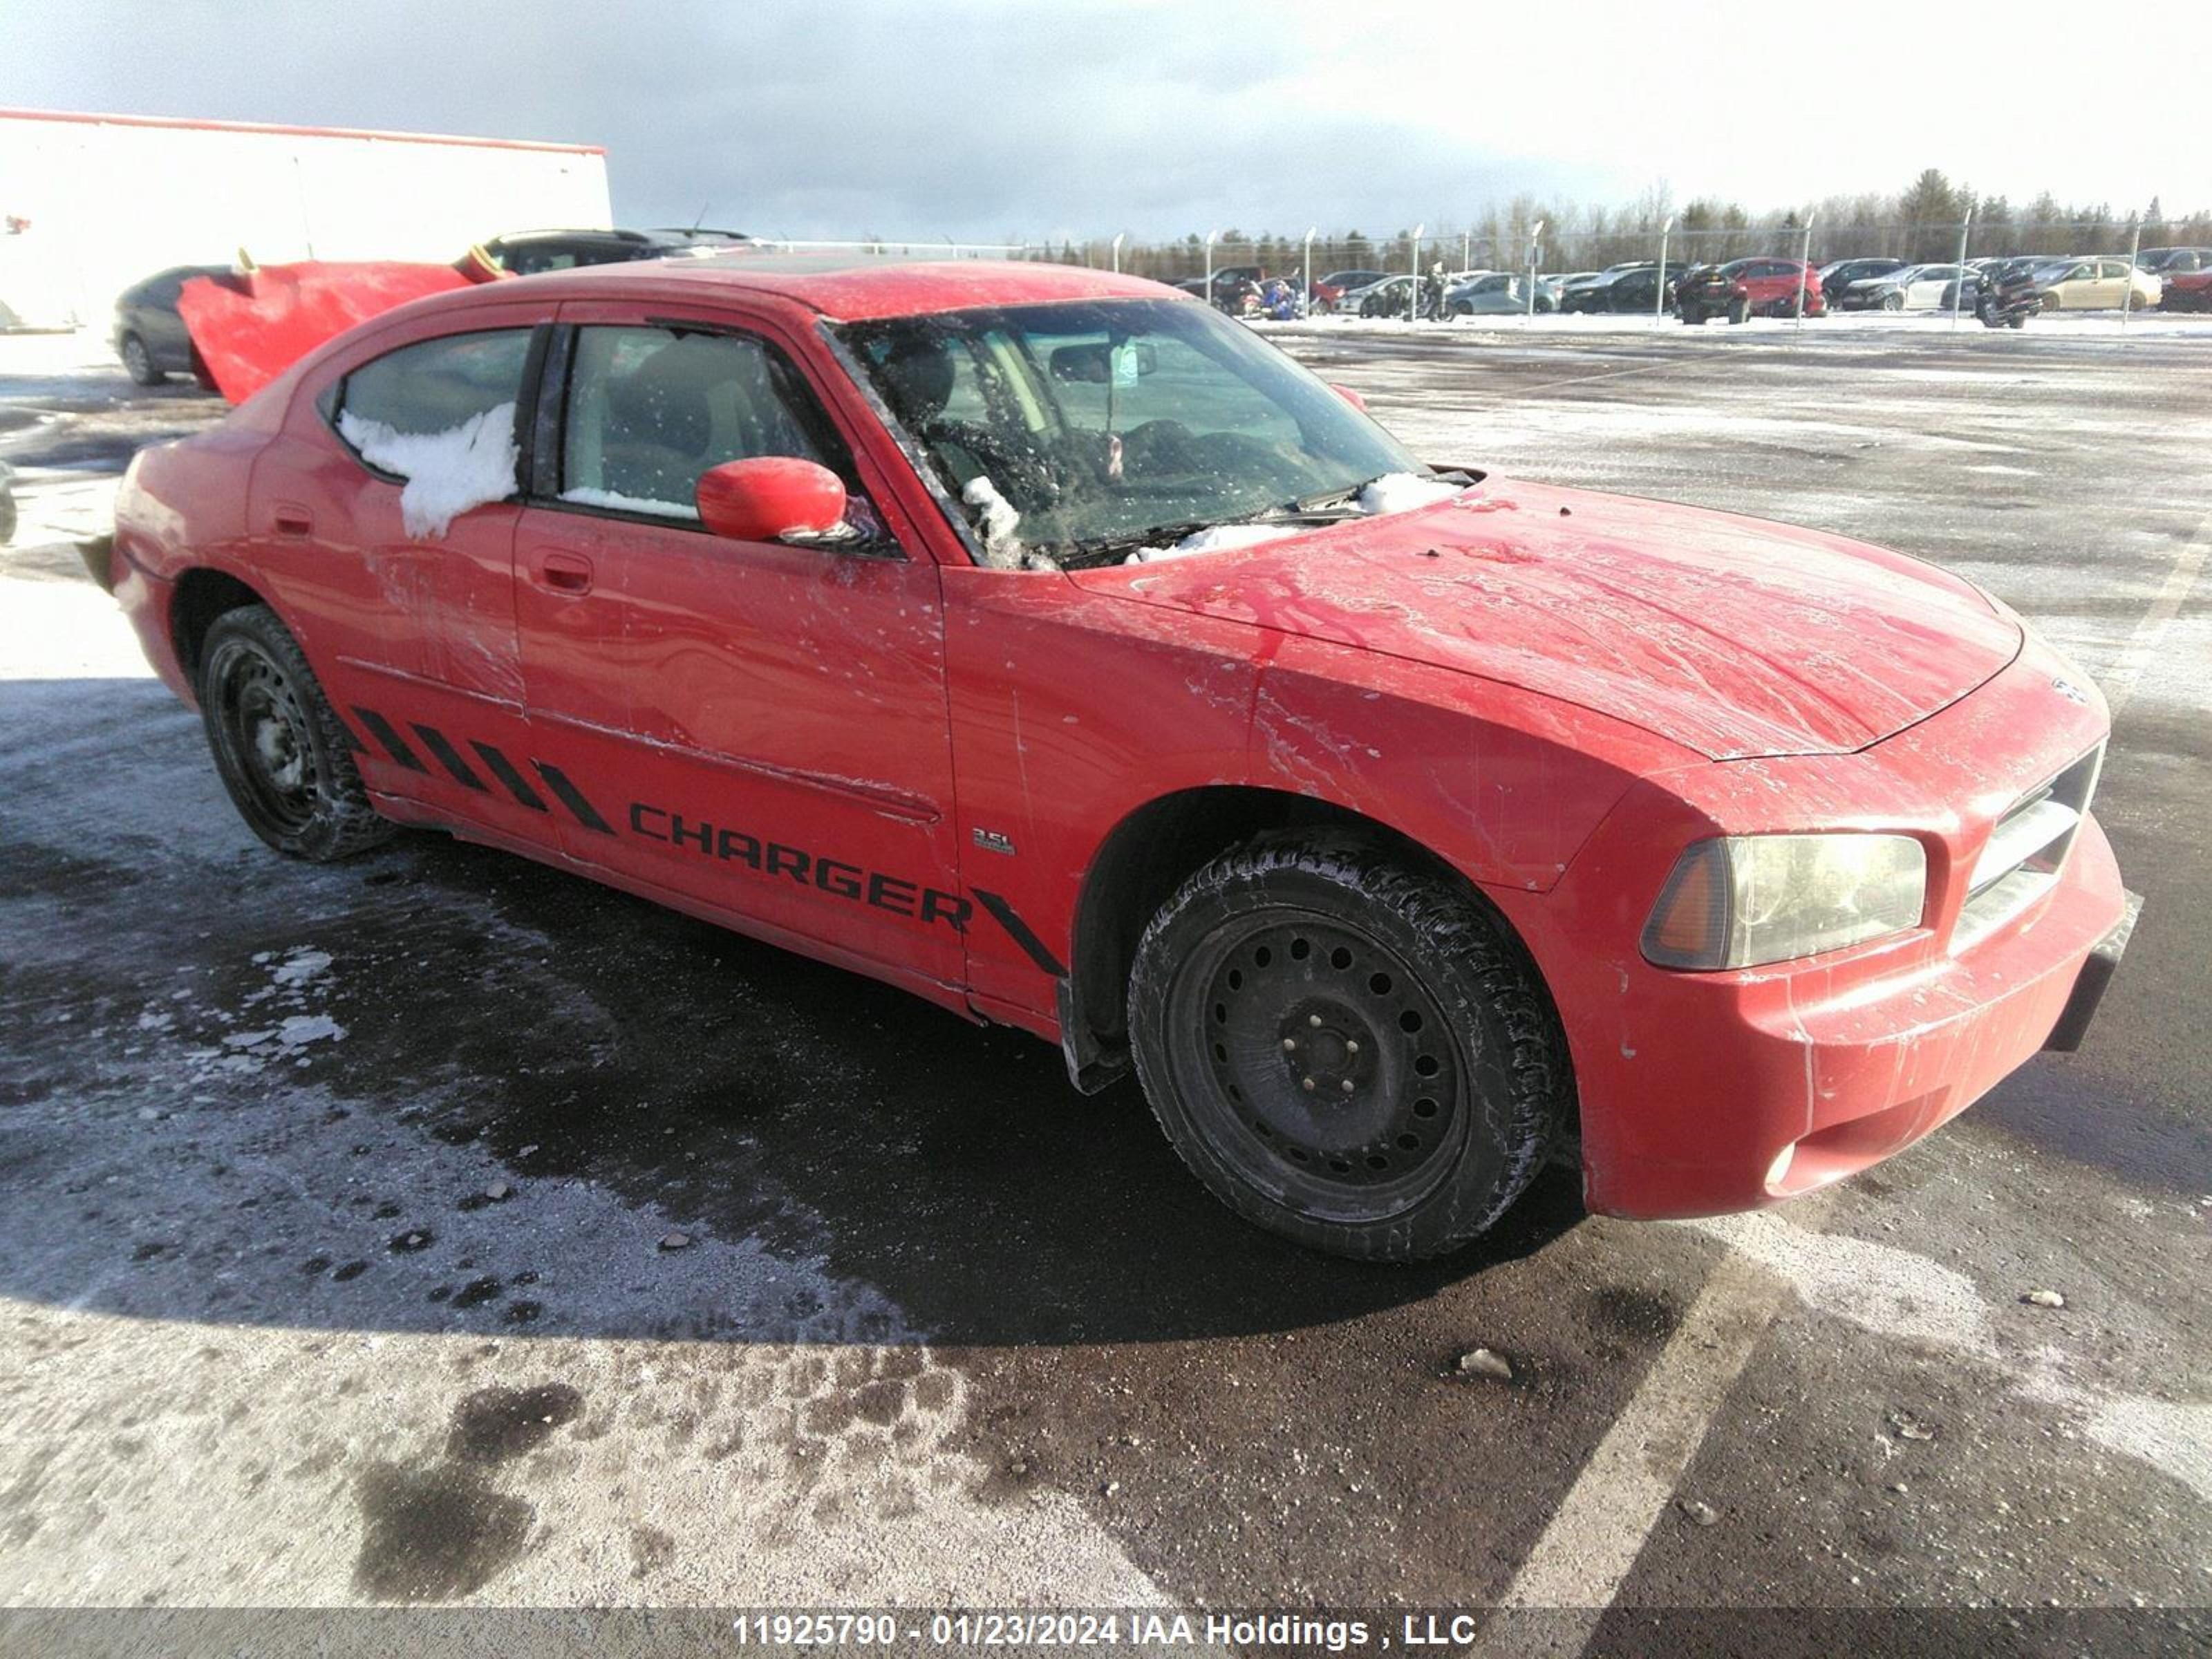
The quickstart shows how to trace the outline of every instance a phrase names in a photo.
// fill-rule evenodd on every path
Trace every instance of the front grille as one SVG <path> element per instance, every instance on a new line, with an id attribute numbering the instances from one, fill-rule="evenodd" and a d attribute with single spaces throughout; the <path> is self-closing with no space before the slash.
<path id="1" fill-rule="evenodd" d="M 2104 753 L 2101 744 L 2010 806 L 1995 826 L 1972 872 L 1968 896 L 1954 934 L 1954 949 L 1966 950 L 2033 906 L 2055 888 L 2096 787 Z"/>

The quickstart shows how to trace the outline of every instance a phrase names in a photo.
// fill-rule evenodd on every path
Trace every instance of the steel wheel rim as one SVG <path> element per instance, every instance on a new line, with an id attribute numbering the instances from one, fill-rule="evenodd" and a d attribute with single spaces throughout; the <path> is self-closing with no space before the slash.
<path id="1" fill-rule="evenodd" d="M 142 377 L 150 371 L 150 357 L 143 342 L 135 336 L 126 338 L 124 346 L 124 357 L 126 368 L 136 378 Z"/>
<path id="2" fill-rule="evenodd" d="M 1471 1112 L 1465 1084 L 1470 1071 L 1454 1027 L 1428 982 L 1393 949 L 1346 921 L 1289 907 L 1273 907 L 1232 918 L 1212 933 L 1176 975 L 1173 1006 L 1186 1011 L 1170 1052 L 1182 1098 L 1206 1103 L 1213 1152 L 1248 1185 L 1317 1219 L 1371 1223 L 1411 1210 L 1448 1178 L 1467 1142 Z"/>
<path id="3" fill-rule="evenodd" d="M 306 708 L 290 679 L 271 659 L 252 648 L 241 648 L 222 674 L 218 716 L 240 775 L 258 811 L 281 832 L 297 833 L 313 822 L 320 799 L 320 776 Z"/>

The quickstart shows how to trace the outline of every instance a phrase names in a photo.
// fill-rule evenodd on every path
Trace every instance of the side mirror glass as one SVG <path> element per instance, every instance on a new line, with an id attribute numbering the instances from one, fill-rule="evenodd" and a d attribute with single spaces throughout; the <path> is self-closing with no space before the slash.
<path id="1" fill-rule="evenodd" d="M 843 531 L 847 503 L 846 489 L 836 474 L 811 461 L 789 456 L 733 460 L 708 470 L 698 480 L 695 495 L 702 524 L 714 535 L 735 540 L 762 542 L 792 537 L 828 537 Z"/>

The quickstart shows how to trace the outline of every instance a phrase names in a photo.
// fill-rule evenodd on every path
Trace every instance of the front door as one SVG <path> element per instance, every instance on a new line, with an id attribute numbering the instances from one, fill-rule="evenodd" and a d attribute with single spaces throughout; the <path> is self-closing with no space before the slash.
<path id="1" fill-rule="evenodd" d="M 849 447 L 786 349 L 768 333 L 708 319 L 672 325 L 661 307 L 595 301 L 564 308 L 550 373 L 564 388 L 539 426 L 540 465 L 516 536 L 517 611 L 526 696 L 536 748 L 567 780 L 564 829 L 572 858 L 610 869 L 838 960 L 957 985 L 969 906 L 958 896 L 939 583 L 935 564 L 901 544 L 866 489 Z M 695 508 L 698 477 L 722 461 L 793 455 L 824 464 L 846 481 L 856 535 L 836 544 L 734 541 L 706 532 Z"/>

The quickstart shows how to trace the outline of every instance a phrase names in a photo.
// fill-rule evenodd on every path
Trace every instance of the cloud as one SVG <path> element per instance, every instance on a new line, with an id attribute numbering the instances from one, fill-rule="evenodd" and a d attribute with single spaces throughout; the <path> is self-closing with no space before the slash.
<path id="1" fill-rule="evenodd" d="M 1218 5 L 1143 0 L 677 1 L 623 9 L 586 0 L 454 6 L 440 0 L 349 0 L 343 7 L 223 0 L 12 0 L 11 97 L 46 106 L 565 139 L 605 144 L 617 216 L 633 223 L 707 222 L 775 234 L 963 238 L 1332 227 L 1385 234 L 1413 222 L 1457 222 L 1513 194 L 1622 200 L 1664 179 L 1679 198 L 1712 193 L 1770 208 L 1844 191 L 1899 189 L 1927 165 L 2020 199 L 2042 189 L 2130 206 L 2161 193 L 2168 207 L 2212 202 L 2212 154 L 2197 139 L 2206 24 L 2177 11 L 2164 45 L 2148 55 L 2115 32 L 2069 30 L 2063 52 L 2017 11 L 2002 31 L 1771 19 L 1744 30 L 1740 6 L 1712 4 L 1455 9 L 1429 3 Z M 2042 112 L 2081 107 L 2081 87 L 2126 86 L 2057 146 L 2029 141 Z"/>

